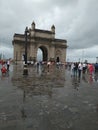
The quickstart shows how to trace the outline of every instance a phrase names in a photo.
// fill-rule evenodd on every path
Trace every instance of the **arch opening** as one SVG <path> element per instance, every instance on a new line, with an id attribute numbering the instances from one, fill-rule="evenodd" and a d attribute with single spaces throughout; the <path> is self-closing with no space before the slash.
<path id="1" fill-rule="evenodd" d="M 59 55 L 56 59 L 56 62 L 60 62 Z"/>
<path id="2" fill-rule="evenodd" d="M 48 61 L 48 52 L 46 47 L 42 46 L 40 46 L 37 51 L 37 60 L 40 61 Z"/>

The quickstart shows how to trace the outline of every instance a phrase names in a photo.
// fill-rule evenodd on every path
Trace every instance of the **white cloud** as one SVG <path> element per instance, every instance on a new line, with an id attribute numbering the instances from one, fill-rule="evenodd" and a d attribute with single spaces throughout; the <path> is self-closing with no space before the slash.
<path id="1" fill-rule="evenodd" d="M 0 54 L 3 56 L 1 57 L 5 59 L 9 58 L 13 58 L 13 48 L 2 46 L 0 46 Z"/>

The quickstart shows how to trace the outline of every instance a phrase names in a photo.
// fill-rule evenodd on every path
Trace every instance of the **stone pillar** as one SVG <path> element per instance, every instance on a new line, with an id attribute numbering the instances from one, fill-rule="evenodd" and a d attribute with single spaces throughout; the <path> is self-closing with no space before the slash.
<path id="1" fill-rule="evenodd" d="M 30 48 L 30 56 L 32 60 L 36 60 L 36 54 L 37 56 L 36 51 L 36 47 L 34 43 L 32 42 L 31 41 Z"/>
<path id="2" fill-rule="evenodd" d="M 66 60 L 66 49 L 65 48 L 63 49 L 62 47 L 62 51 L 61 62 L 65 62 Z"/>
<path id="3" fill-rule="evenodd" d="M 32 43 L 30 45 L 30 57 L 32 57 L 32 52 L 34 49 Z"/>
<path id="4" fill-rule="evenodd" d="M 48 59 L 53 58 L 51 59 L 55 59 L 55 50 L 54 46 L 51 46 L 49 51 L 49 55 Z"/>

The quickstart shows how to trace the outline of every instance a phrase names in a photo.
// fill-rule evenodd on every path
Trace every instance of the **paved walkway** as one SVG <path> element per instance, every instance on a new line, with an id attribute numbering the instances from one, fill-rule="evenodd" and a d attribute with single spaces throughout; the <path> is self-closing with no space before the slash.
<path id="1" fill-rule="evenodd" d="M 29 74 L 28 76 L 24 76 L 23 73 L 23 66 L 21 65 L 11 65 L 10 67 L 10 71 L 4 76 L 2 76 L 0 71 L 0 130 L 98 130 L 98 78 L 97 74 L 93 77 L 87 74 L 83 76 L 79 79 L 75 77 L 71 77 L 70 71 L 66 70 L 63 68 L 57 69 L 59 68 L 50 68 L 48 72 L 46 68 L 43 68 L 39 70 L 38 70 L 34 67 L 30 67 L 30 65 L 28 70 Z"/>

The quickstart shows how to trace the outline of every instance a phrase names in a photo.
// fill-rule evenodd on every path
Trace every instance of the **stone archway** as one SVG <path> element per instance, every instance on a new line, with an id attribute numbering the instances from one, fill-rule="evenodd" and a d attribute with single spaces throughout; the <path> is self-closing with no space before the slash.
<path id="1" fill-rule="evenodd" d="M 51 59 L 55 61 L 56 61 L 57 57 L 59 57 L 59 59 L 61 62 L 65 62 L 66 60 L 66 55 L 67 41 L 63 39 L 56 39 L 55 36 L 55 27 L 54 25 L 52 26 L 50 32 L 49 30 L 45 30 L 37 29 L 34 27 L 36 26 L 34 22 L 31 24 L 31 28 L 27 31 L 29 31 L 29 35 L 27 37 L 27 60 L 31 59 L 32 60 L 36 61 L 37 59 L 37 51 L 39 47 L 42 51 L 43 55 L 43 60 L 46 61 L 50 60 Z M 13 41 L 12 41 L 14 48 L 14 55 L 13 59 L 15 60 L 17 56 L 17 61 L 22 61 L 22 55 L 24 54 L 25 50 L 25 34 L 14 34 Z"/>
<path id="2" fill-rule="evenodd" d="M 38 49 L 40 49 L 42 52 L 42 61 L 48 61 L 48 51 L 46 47 L 44 46 L 39 46 L 39 48 Z M 38 51 L 37 49 L 37 54 L 38 52 Z"/>

